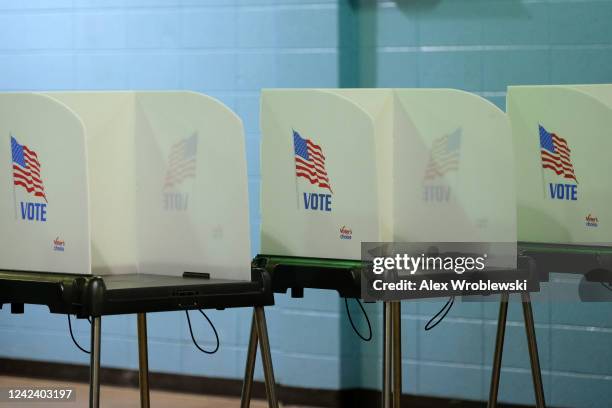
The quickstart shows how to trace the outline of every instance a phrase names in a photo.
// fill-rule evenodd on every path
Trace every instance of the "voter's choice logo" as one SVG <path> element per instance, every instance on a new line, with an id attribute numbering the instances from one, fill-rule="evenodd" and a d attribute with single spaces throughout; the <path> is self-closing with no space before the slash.
<path id="1" fill-rule="evenodd" d="M 598 227 L 599 222 L 598 217 L 594 216 L 590 213 L 585 217 L 585 225 L 588 227 Z"/>
<path id="2" fill-rule="evenodd" d="M 352 229 L 346 226 L 342 226 L 340 229 L 340 239 L 345 240 L 351 240 L 352 238 L 352 233 L 353 235 Z"/>
<path id="3" fill-rule="evenodd" d="M 36 151 L 21 143 L 11 134 L 10 139 L 12 160 L 11 165 L 13 180 L 13 193 L 15 212 L 15 219 L 30 222 L 47 222 L 47 199 L 42 174 L 42 168 L 41 161 Z"/>
<path id="4" fill-rule="evenodd" d="M 197 163 L 198 133 L 193 133 L 192 135 L 182 139 L 175 143 L 171 148 L 168 156 L 167 167 L 162 194 L 163 208 L 167 211 L 187 211 L 189 204 L 189 198 L 193 190 L 193 181 L 196 177 Z"/>
<path id="5" fill-rule="evenodd" d="M 314 211 L 331 212 L 332 208 L 332 196 L 333 192 L 331 186 L 330 179 L 325 166 L 326 157 L 321 146 L 316 144 L 310 139 L 302 137 L 297 131 L 293 130 L 294 159 L 295 163 L 296 192 L 298 203 L 298 208 Z M 307 190 L 314 186 L 318 191 L 300 191 L 300 179 L 308 181 Z"/>
<path id="6" fill-rule="evenodd" d="M 452 132 L 434 140 L 431 147 L 429 160 L 423 178 L 423 199 L 427 202 L 448 202 L 451 198 L 451 188 L 445 180 L 446 175 L 458 171 L 460 163 L 460 156 L 462 133 L 462 128 L 458 128 Z"/>
<path id="7" fill-rule="evenodd" d="M 64 252 L 65 250 L 65 241 L 63 240 L 58 236 L 53 241 L 53 250 L 57 252 Z"/>
<path id="8" fill-rule="evenodd" d="M 549 199 L 574 201 L 578 200 L 578 183 L 571 158 L 571 150 L 566 139 L 559 137 L 556 133 L 550 132 L 539 123 L 539 133 L 543 183 L 546 195 Z M 549 176 L 552 176 L 553 180 L 551 181 Z"/>

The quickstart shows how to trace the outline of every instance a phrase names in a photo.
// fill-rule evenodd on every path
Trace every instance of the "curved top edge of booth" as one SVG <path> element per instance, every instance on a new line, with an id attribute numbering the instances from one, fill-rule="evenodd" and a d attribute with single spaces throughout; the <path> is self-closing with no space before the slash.
<path id="1" fill-rule="evenodd" d="M 223 102 L 216 98 L 206 94 L 200 92 L 188 90 L 148 90 L 144 91 L 134 91 L 137 98 L 140 95 L 158 95 L 162 96 L 167 95 L 186 95 L 205 100 L 213 103 L 219 107 L 226 113 L 231 116 L 243 126 L 243 122 L 239 115 L 229 107 Z"/>
<path id="2" fill-rule="evenodd" d="M 35 93 L 41 95 L 50 97 L 65 106 L 74 113 L 69 106 L 64 103 L 60 100 L 53 98 L 54 94 L 60 95 L 61 94 L 131 94 L 137 97 L 140 95 L 161 95 L 181 95 L 181 94 L 193 96 L 198 98 L 202 98 L 217 105 L 242 124 L 241 118 L 229 107 L 224 103 L 218 99 L 200 92 L 188 90 L 64 90 L 56 90 L 52 91 L 40 91 Z"/>
<path id="3" fill-rule="evenodd" d="M 459 89 L 442 87 L 440 88 L 265 88 L 261 90 L 262 95 L 268 92 L 311 92 L 316 91 L 331 94 L 346 101 L 351 103 L 370 117 L 373 118 L 372 114 L 365 109 L 357 102 L 350 97 L 352 92 L 359 93 L 371 93 L 376 94 L 387 93 L 391 96 L 395 95 L 399 92 L 428 93 L 439 93 L 454 94 L 475 99 L 483 103 L 483 105 L 488 107 L 494 112 L 504 115 L 507 113 L 489 100 L 481 96 L 469 91 Z"/>
<path id="4" fill-rule="evenodd" d="M 591 100 L 604 106 L 608 109 L 612 109 L 612 84 L 564 84 L 562 85 L 524 85 L 510 86 L 508 87 L 507 98 L 510 98 L 512 92 L 524 90 L 538 90 L 536 89 L 549 90 L 553 89 L 555 90 L 568 92 L 568 94 L 576 94 Z"/>
<path id="5" fill-rule="evenodd" d="M 499 107 L 488 99 L 482 96 L 475 93 L 464 90 L 452 88 L 393 88 L 393 91 L 397 92 L 408 91 L 416 93 L 441 93 L 461 95 L 461 96 L 477 100 L 487 107 L 491 109 L 492 112 L 496 112 L 503 115 L 506 115 L 506 112 Z"/>
<path id="6" fill-rule="evenodd" d="M 349 91 L 353 90 L 358 91 L 390 91 L 393 89 L 387 88 L 362 88 L 364 89 L 356 88 L 263 88 L 261 91 L 260 101 L 266 93 L 280 93 L 287 92 L 294 93 L 299 92 L 310 93 L 314 92 L 335 97 L 348 103 L 363 114 L 372 121 L 374 121 L 374 116 L 358 103 L 339 91 Z M 262 105 L 260 102 L 260 114 L 261 114 Z"/>
<path id="7" fill-rule="evenodd" d="M 53 97 L 49 92 L 39 91 L 33 92 L 1 92 L 0 95 L 32 95 L 52 102 L 60 106 L 77 120 L 81 127 L 83 134 L 86 132 L 85 125 L 81 118 L 70 106 L 58 99 Z"/>

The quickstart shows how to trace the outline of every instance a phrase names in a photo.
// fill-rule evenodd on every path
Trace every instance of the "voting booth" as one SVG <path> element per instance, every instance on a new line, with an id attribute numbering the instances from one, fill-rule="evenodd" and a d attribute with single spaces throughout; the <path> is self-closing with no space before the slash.
<path id="1" fill-rule="evenodd" d="M 4 192 L 0 197 L 0 267 L 9 270 L 37 271 L 82 274 L 109 274 L 142 273 L 181 276 L 184 272 L 207 273 L 213 278 L 251 280 L 247 182 L 242 121 L 220 102 L 205 95 L 189 92 L 69 92 L 63 93 L 0 93 L 0 160 L 5 164 L 0 171 L 0 184 Z"/>
<path id="2" fill-rule="evenodd" d="M 612 147 L 610 132 L 612 128 L 612 85 L 570 85 L 564 86 L 519 86 L 509 87 L 507 98 L 507 110 L 510 118 L 517 161 L 516 171 L 518 218 L 518 240 L 524 242 L 597 246 L 606 247 L 612 246 L 611 234 L 612 228 L 608 222 L 612 215 L 612 209 L 609 204 L 612 200 L 612 190 L 606 178 L 612 173 L 612 163 L 608 157 Z"/>
<path id="3" fill-rule="evenodd" d="M 295 90 L 263 90 L 261 112 L 262 141 L 261 154 L 262 177 L 261 198 L 262 219 L 261 232 L 262 254 L 319 258 L 361 259 L 361 242 L 463 242 L 482 243 L 485 252 L 492 243 L 505 243 L 494 266 L 512 268 L 516 265 L 516 221 L 512 140 L 507 116 L 490 102 L 474 94 L 449 89 L 317 89 Z"/>

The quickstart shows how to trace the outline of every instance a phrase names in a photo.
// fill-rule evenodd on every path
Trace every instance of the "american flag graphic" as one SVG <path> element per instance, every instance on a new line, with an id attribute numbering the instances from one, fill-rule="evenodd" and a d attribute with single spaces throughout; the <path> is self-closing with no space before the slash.
<path id="1" fill-rule="evenodd" d="M 47 202 L 44 186 L 41 175 L 41 167 L 37 153 L 26 146 L 19 144 L 17 140 L 11 135 L 12 164 L 13 172 L 13 181 L 15 186 L 20 186 L 30 194 L 42 198 Z"/>
<path id="2" fill-rule="evenodd" d="M 309 139 L 302 138 L 299 133 L 294 130 L 293 135 L 295 158 L 295 164 L 296 176 L 304 178 L 314 185 L 327 189 L 333 193 L 331 188 L 329 178 L 325 166 L 325 157 L 323 153 L 322 148 L 314 143 Z"/>
<path id="3" fill-rule="evenodd" d="M 462 129 L 459 128 L 447 136 L 446 135 L 434 140 L 431 150 L 430 157 L 425 173 L 424 180 L 432 180 L 445 174 L 453 170 L 458 170 L 459 162 L 461 139 Z"/>
<path id="4" fill-rule="evenodd" d="M 170 151 L 165 181 L 164 186 L 164 190 L 177 186 L 186 179 L 191 178 L 195 178 L 196 172 L 197 145 L 198 139 L 196 132 L 194 134 L 181 140 L 173 145 Z"/>
<path id="5" fill-rule="evenodd" d="M 578 184 L 570 157 L 570 150 L 566 140 L 553 133 L 548 132 L 543 126 L 539 125 L 539 132 L 541 152 L 542 167 L 551 170 L 567 179 L 572 179 Z"/>

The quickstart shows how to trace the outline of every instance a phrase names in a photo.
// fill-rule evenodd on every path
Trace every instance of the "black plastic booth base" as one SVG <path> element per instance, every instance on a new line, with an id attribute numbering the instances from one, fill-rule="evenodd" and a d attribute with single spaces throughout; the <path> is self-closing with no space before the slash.
<path id="1" fill-rule="evenodd" d="M 264 371 L 270 408 L 278 407 L 265 319 L 264 306 L 274 305 L 270 276 L 265 270 L 255 267 L 252 271 L 252 281 L 239 281 L 210 279 L 204 274 L 194 277 L 192 273 L 182 277 L 158 275 L 136 274 L 95 276 L 25 271 L 14 271 L 0 270 L 0 306 L 10 304 L 12 313 L 23 313 L 24 304 L 46 305 L 52 313 L 72 314 L 82 318 L 91 317 L 90 407 L 99 408 L 101 324 L 102 316 L 122 314 L 138 314 L 139 359 L 141 407 L 149 408 L 149 400 L 146 313 L 168 311 L 203 309 L 221 309 L 243 307 L 254 307 L 251 335 L 261 339 L 262 360 L 266 362 Z M 248 406 L 248 401 L 244 401 L 242 406 Z"/>
<path id="2" fill-rule="evenodd" d="M 303 297 L 305 288 L 335 290 L 343 298 L 361 298 L 362 262 L 357 260 L 324 259 L 265 255 L 259 255 L 253 260 L 252 267 L 265 269 L 270 276 L 273 291 L 277 293 L 291 292 L 292 297 Z M 401 362 L 401 301 L 388 302 L 383 303 L 384 328 L 383 337 L 383 379 L 382 408 L 399 408 L 401 401 L 401 387 L 402 383 Z M 544 408 L 543 399 L 543 391 L 531 305 L 528 293 L 521 293 L 523 303 L 534 385 L 538 407 Z M 517 261 L 518 269 L 504 272 L 504 278 L 509 281 L 517 279 L 521 280 L 526 279 L 532 283 L 528 290 L 535 291 L 539 290 L 539 280 L 535 278 L 536 266 L 532 257 L 520 256 Z M 499 324 L 504 330 L 499 330 L 495 357 L 500 363 L 498 367 L 494 367 L 491 389 L 490 407 L 497 407 L 497 392 L 499 385 L 501 366 L 501 353 L 503 349 L 503 331 L 505 330 L 505 316 L 500 314 Z M 501 294 L 500 309 L 507 311 L 508 293 L 457 292 L 453 294 L 457 296 L 490 295 Z M 244 384 L 252 385 L 253 378 L 246 373 Z M 255 359 L 249 354 L 247 361 Z M 439 296 L 449 296 L 448 291 Z M 483 276 L 474 275 L 476 280 Z M 441 274 L 438 278 L 445 278 Z M 456 276 L 452 273 L 448 276 Z"/>

